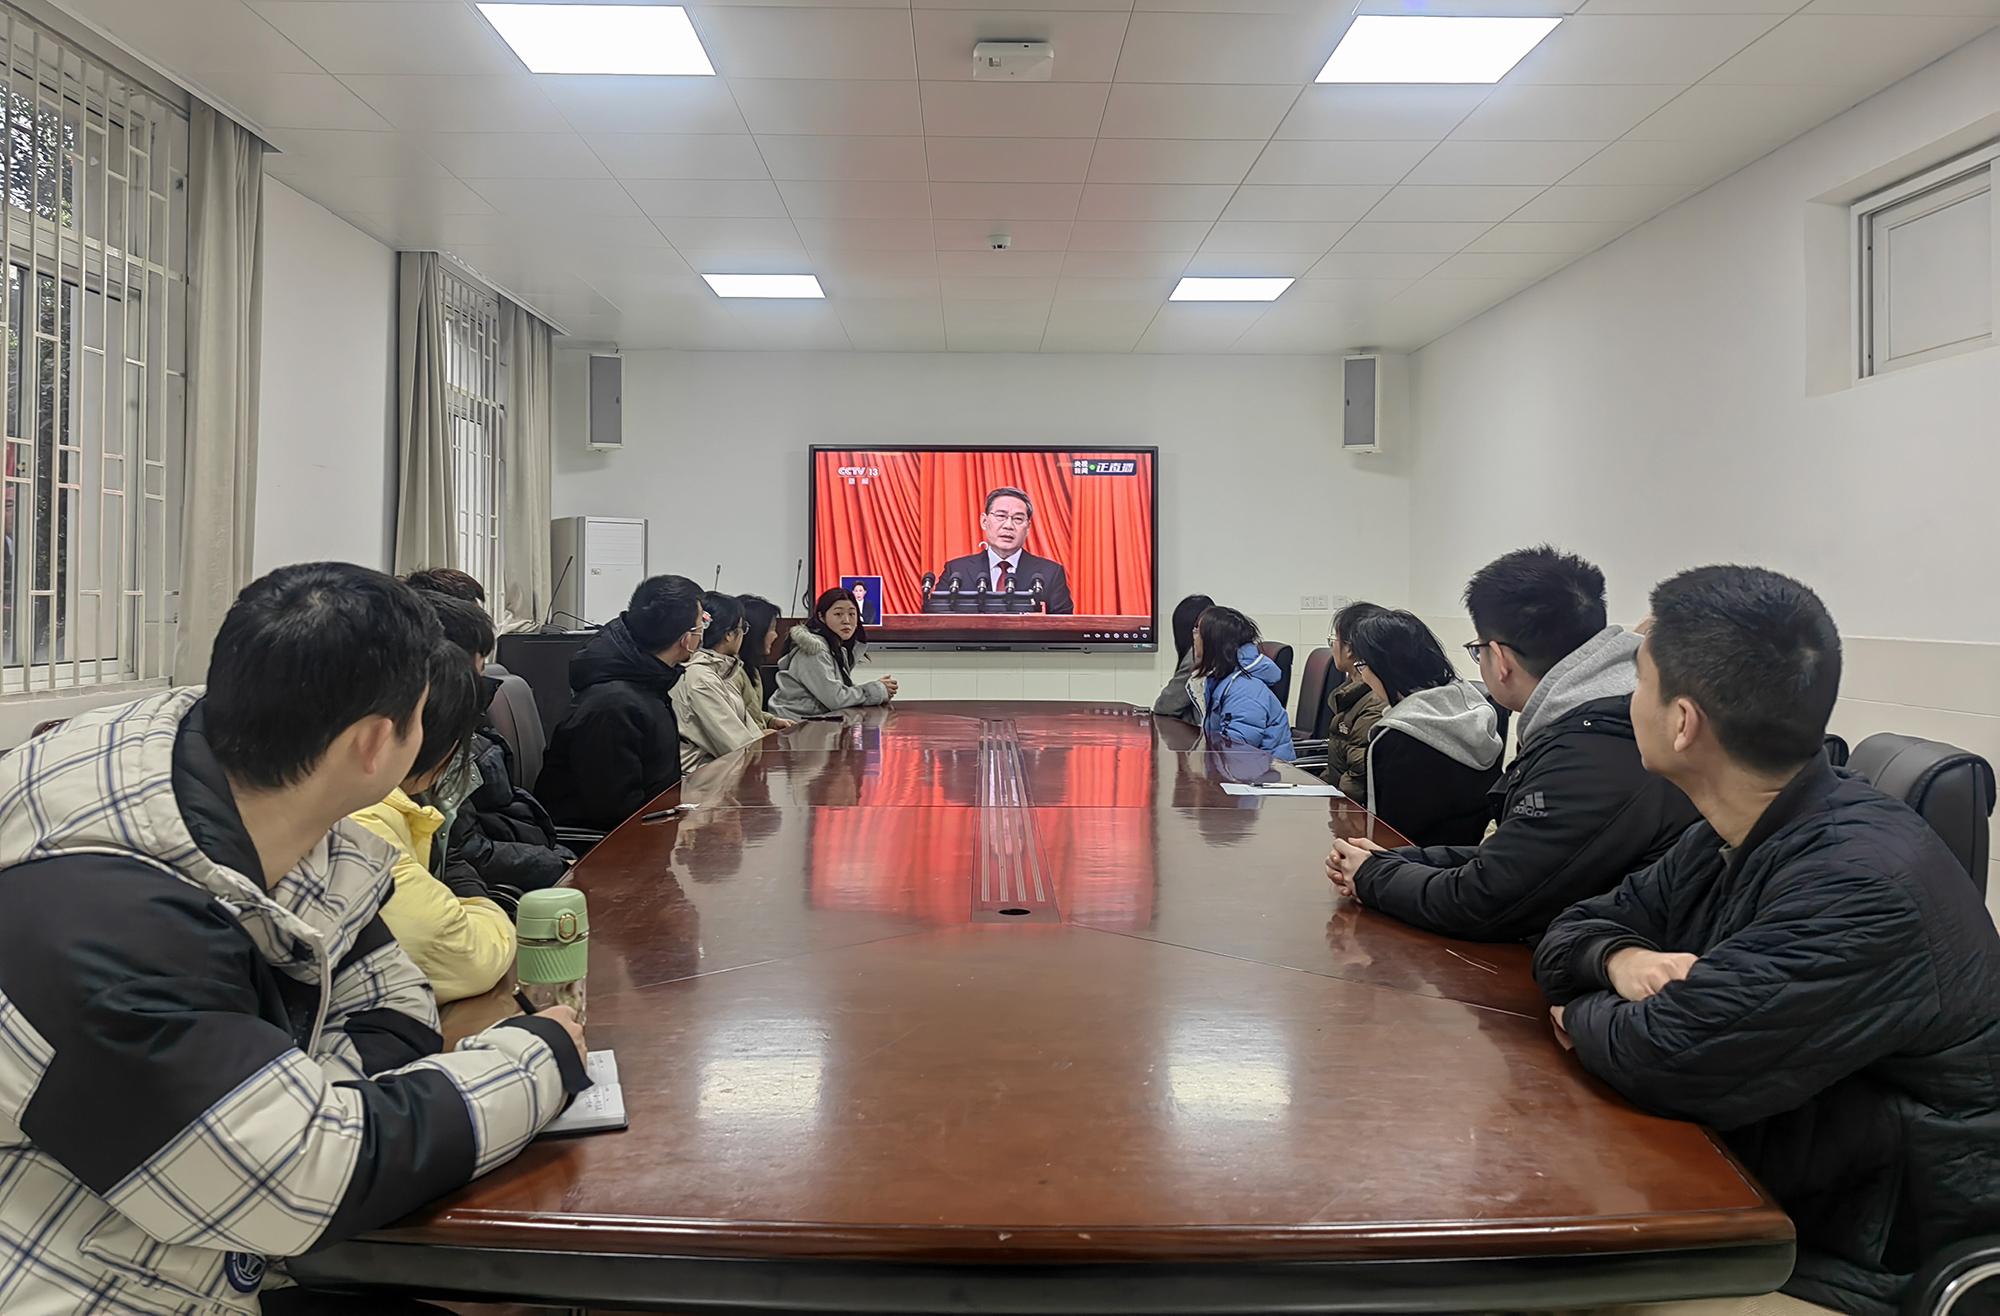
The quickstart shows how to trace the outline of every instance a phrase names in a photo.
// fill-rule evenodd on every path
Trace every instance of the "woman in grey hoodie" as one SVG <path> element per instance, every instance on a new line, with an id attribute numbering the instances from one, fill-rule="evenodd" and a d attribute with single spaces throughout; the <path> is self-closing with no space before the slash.
<path id="1" fill-rule="evenodd" d="M 1488 792 L 1499 775 L 1502 746 L 1495 709 L 1477 688 L 1457 677 L 1437 638 L 1417 616 L 1397 609 L 1356 622 L 1347 641 L 1357 672 L 1388 706 L 1375 730 L 1366 755 L 1369 809 L 1418 846 L 1478 844 L 1490 819 Z"/>
<path id="2" fill-rule="evenodd" d="M 791 631 L 786 654 L 780 659 L 776 692 L 770 710 L 783 718 L 804 719 L 851 707 L 881 705 L 893 698 L 898 687 L 892 676 L 856 686 L 852 678 L 853 667 L 865 656 L 866 636 L 854 595 L 844 588 L 827 589 L 815 602 L 813 619 Z"/>
<path id="3" fill-rule="evenodd" d="M 1196 625 L 1202 613 L 1214 605 L 1210 596 L 1197 594 L 1186 597 L 1175 607 L 1169 628 L 1177 651 L 1177 664 L 1171 677 L 1156 700 L 1152 710 L 1155 714 L 1198 723 L 1200 716 L 1188 682 L 1194 671 L 1193 638 Z"/>

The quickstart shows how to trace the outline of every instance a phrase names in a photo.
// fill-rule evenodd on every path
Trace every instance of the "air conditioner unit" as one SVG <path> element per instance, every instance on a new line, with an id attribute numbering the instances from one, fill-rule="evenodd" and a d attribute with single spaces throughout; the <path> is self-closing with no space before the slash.
<path id="1" fill-rule="evenodd" d="M 642 518 L 574 516 L 553 519 L 551 536 L 552 564 L 559 581 L 553 599 L 555 623 L 569 627 L 600 626 L 616 618 L 626 607 L 635 588 L 647 577 L 648 522 Z"/>
<path id="2" fill-rule="evenodd" d="M 594 450 L 618 450 L 623 448 L 622 425 L 622 356 L 592 353 L 588 360 L 587 423 L 586 427 L 588 447 Z"/>

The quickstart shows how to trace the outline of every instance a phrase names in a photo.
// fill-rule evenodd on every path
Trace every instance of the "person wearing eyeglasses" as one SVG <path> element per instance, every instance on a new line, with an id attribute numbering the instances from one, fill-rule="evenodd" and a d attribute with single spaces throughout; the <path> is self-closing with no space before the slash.
<path id="1" fill-rule="evenodd" d="M 1603 572 L 1578 556 L 1543 546 L 1511 552 L 1482 568 L 1467 585 L 1465 599 L 1478 640 L 1466 646 L 1493 701 L 1516 713 L 1516 755 L 1488 795 L 1493 830 L 1480 843 L 1387 850 L 1371 842 L 1335 840 L 1327 874 L 1343 895 L 1440 935 L 1480 941 L 1534 941 L 1570 904 L 1600 894 L 1665 854 L 1700 815 L 1679 787 L 1644 770 L 1628 705 L 1637 681 L 1638 636 L 1606 623 Z"/>
<path id="2" fill-rule="evenodd" d="M 761 740 L 766 730 L 751 713 L 735 681 L 746 631 L 744 608 L 734 596 L 710 592 L 703 601 L 709 620 L 700 649 L 690 657 L 681 680 L 672 688 L 671 699 L 678 723 L 682 749 L 682 769 L 685 774 Z"/>
<path id="3" fill-rule="evenodd" d="M 550 740 L 536 792 L 559 825 L 604 831 L 615 827 L 682 778 L 681 737 L 671 695 L 690 657 L 699 650 L 708 621 L 700 585 L 685 577 L 666 575 L 646 579 L 635 590 L 626 610 L 605 626 L 570 660 L 569 679 L 575 699 Z"/>
<path id="4" fill-rule="evenodd" d="M 964 593 L 976 593 L 982 580 L 990 593 L 1008 593 L 1032 589 L 1038 580 L 1041 584 L 1039 611 L 1054 615 L 1073 615 L 1076 610 L 1064 567 L 1051 559 L 1024 551 L 1035 513 L 1031 498 L 1023 490 L 1002 486 L 987 493 L 979 525 L 985 541 L 981 552 L 949 560 L 938 577 L 938 591 L 947 592 L 955 579 Z"/>

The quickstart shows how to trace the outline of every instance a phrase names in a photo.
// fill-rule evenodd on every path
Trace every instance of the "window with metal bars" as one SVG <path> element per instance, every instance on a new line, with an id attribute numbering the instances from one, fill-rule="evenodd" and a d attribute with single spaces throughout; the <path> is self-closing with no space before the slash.
<path id="1" fill-rule="evenodd" d="M 501 436 L 505 418 L 505 361 L 497 298 L 451 273 L 440 265 L 438 274 L 445 336 L 445 403 L 451 438 L 451 466 L 459 566 L 487 588 L 489 597 L 499 598 L 502 588 L 501 498 L 504 487 Z"/>
<path id="2" fill-rule="evenodd" d="M 186 114 L 22 19 L 0 10 L 0 58 L 7 82 L 0 98 L 5 204 L 0 210 L 0 245 L 5 251 L 4 459 L 0 464 L 0 691 L 11 693 L 162 677 L 172 657 L 171 600 L 176 591 L 184 429 L 188 120 Z"/>

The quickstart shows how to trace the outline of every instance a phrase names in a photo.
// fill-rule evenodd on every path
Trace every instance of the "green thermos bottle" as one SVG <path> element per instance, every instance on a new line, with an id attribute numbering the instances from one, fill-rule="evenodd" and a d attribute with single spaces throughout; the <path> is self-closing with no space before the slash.
<path id="1" fill-rule="evenodd" d="M 571 1007 L 581 1024 L 585 1015 L 589 928 L 586 896 L 579 890 L 558 887 L 527 892 L 520 901 L 516 921 L 518 940 L 517 974 L 523 992 L 538 1010 L 558 1005 Z"/>

